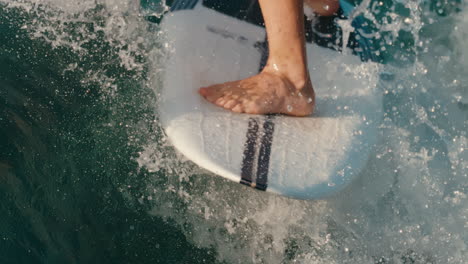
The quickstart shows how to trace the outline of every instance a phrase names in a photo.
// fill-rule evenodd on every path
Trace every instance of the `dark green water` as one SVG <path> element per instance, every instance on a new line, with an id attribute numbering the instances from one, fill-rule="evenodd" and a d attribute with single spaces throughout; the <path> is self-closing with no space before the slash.
<path id="1" fill-rule="evenodd" d="M 343 194 L 328 201 L 302 202 L 255 192 L 238 185 L 208 176 L 176 155 L 164 141 L 155 110 L 157 102 L 158 72 L 165 66 L 157 59 L 163 53 L 165 42 L 157 27 L 146 22 L 135 7 L 123 12 L 126 3 L 114 3 L 121 8 L 114 12 L 109 6 L 88 1 L 76 2 L 77 9 L 50 1 L 8 1 L 0 6 L 0 263 L 335 263 L 462 263 L 467 257 L 466 245 L 467 189 L 467 126 L 466 87 L 461 86 L 466 66 L 456 58 L 465 58 L 467 21 L 462 19 L 462 2 L 432 1 L 418 19 L 412 16 L 411 1 L 384 1 L 372 10 L 381 26 L 389 11 L 414 19 L 408 24 L 436 20 L 428 26 L 397 25 L 382 35 L 399 35 L 381 53 L 397 77 L 386 83 L 385 120 L 376 154 L 361 180 Z M 403 64 L 412 69 L 399 71 Z M 452 33 L 456 24 L 461 33 Z M 446 64 L 440 64 L 447 57 L 452 60 Z M 363 196 L 363 189 L 371 196 Z"/>
<path id="2" fill-rule="evenodd" d="M 129 195 L 137 196 L 144 187 L 145 171 L 138 171 L 137 164 L 133 159 L 143 144 L 157 136 L 153 128 L 154 115 L 150 106 L 154 98 L 152 90 L 142 85 L 146 71 L 134 72 L 119 66 L 117 55 L 118 49 L 113 48 L 100 36 L 84 45 L 92 52 L 78 55 L 66 47 L 53 48 L 42 40 L 32 39 L 20 27 L 35 16 L 13 9 L 0 8 L 0 167 L 0 263 L 198 263 L 213 262 L 213 254 L 207 249 L 201 250 L 187 242 L 185 237 L 175 225 L 158 217 L 149 217 L 145 204 L 131 203 L 123 199 L 121 189 L 124 185 Z M 82 83 L 90 73 L 100 71 L 120 88 L 111 99 L 107 97 L 99 83 Z M 80 70 L 63 71 L 70 64 L 76 64 Z M 73 30 L 81 24 L 69 25 L 66 30 Z"/>

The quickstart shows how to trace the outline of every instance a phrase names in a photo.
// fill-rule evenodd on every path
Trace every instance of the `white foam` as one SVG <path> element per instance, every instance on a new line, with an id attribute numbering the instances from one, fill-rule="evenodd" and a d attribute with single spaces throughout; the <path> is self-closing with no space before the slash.
<path id="1" fill-rule="evenodd" d="M 147 61 L 147 57 L 155 54 L 153 47 L 157 45 L 158 36 L 154 34 L 148 34 L 148 23 L 139 12 L 139 1 L 133 0 L 116 1 L 112 0 L 89 0 L 71 1 L 49 0 L 25 0 L 21 1 L 7 1 L 5 6 L 26 12 L 34 18 L 26 21 L 22 27 L 32 38 L 42 40 L 50 44 L 52 48 L 65 48 L 69 49 L 81 57 L 94 53 L 93 47 L 87 44 L 101 40 L 108 43 L 111 49 L 115 51 L 119 58 L 113 62 L 136 74 L 142 74 Z M 105 89 L 100 90 L 105 97 L 112 97 L 120 87 L 115 83 L 115 79 L 109 75 L 106 69 L 101 69 L 86 73 L 88 78 L 83 79 L 81 83 L 90 85 L 97 84 Z M 81 66 L 71 65 L 63 71 L 85 71 Z"/>
<path id="2" fill-rule="evenodd" d="M 403 263 L 410 261 L 417 263 L 463 263 L 467 257 L 467 236 L 459 231 L 467 229 L 468 207 L 466 189 L 468 185 L 468 165 L 466 109 L 460 107 L 452 96 L 457 91 L 452 82 L 444 82 L 460 72 L 436 70 L 445 67 L 456 68 L 463 64 L 451 50 L 428 40 L 430 36 L 418 35 L 421 28 L 429 26 L 421 21 L 424 15 L 414 3 L 404 2 L 412 14 L 411 21 L 392 13 L 395 22 L 382 25 L 382 29 L 396 33 L 402 29 L 410 32 L 421 44 L 413 50 L 417 54 L 415 62 L 406 67 L 387 66 L 385 71 L 394 73 L 396 79 L 382 82 L 382 87 L 385 91 L 386 115 L 376 150 L 359 179 L 343 192 L 329 200 L 308 202 L 298 201 L 254 191 L 242 186 L 214 177 L 208 177 L 202 172 L 186 175 L 191 187 L 185 188 L 183 182 L 173 185 L 186 191 L 184 195 L 174 194 L 171 199 L 184 202 L 184 215 L 156 203 L 151 213 L 160 216 L 173 218 L 180 226 L 190 225 L 194 227 L 186 231 L 187 237 L 199 246 L 216 248 L 218 259 L 231 263 L 244 262 L 286 263 L 290 262 L 309 263 L 376 263 L 380 258 L 388 262 Z M 460 40 L 458 34 L 453 33 L 450 44 L 459 53 L 465 53 L 466 41 Z M 351 74 L 362 74 L 363 78 L 376 77 L 372 68 L 355 69 Z M 460 13 L 452 22 L 439 18 L 444 23 L 467 23 Z M 445 64 L 440 65 L 440 55 L 449 58 Z M 342 65 L 330 64 L 329 68 L 343 69 Z"/>

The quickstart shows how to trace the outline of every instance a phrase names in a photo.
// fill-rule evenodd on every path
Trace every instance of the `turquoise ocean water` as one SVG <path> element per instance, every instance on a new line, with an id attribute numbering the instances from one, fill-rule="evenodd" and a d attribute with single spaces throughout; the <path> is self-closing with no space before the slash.
<path id="1" fill-rule="evenodd" d="M 180 157 L 165 140 L 159 125 L 156 108 L 165 58 L 172 48 L 156 23 L 149 23 L 136 0 L 0 0 L 0 263 L 465 263 L 468 258 L 468 85 L 468 12 L 465 1 L 426 0 L 363 1 L 358 3 L 356 16 L 362 16 L 369 25 L 365 33 L 377 47 L 375 53 L 382 61 L 381 88 L 384 94 L 384 117 L 377 144 L 368 164 L 357 181 L 339 195 L 323 201 L 299 201 L 259 192 L 213 176 Z M 169 9 L 164 2 L 155 2 L 150 20 L 156 21 Z"/>

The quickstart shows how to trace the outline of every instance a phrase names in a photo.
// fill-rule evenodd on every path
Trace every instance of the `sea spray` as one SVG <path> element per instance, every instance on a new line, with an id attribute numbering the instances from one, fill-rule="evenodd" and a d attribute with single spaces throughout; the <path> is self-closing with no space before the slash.
<path id="1" fill-rule="evenodd" d="M 26 168 L 35 165 L 26 181 L 11 172 L 3 173 L 2 197 L 8 223 L 21 223 L 13 230 L 6 230 L 10 225 L 0 225 L 4 241 L 14 241 L 11 248 L 30 250 L 32 258 L 22 262 L 61 260 L 65 262 L 100 260 L 206 263 L 218 262 L 239 263 L 463 263 L 467 258 L 466 244 L 468 239 L 461 230 L 466 229 L 468 172 L 466 85 L 466 12 L 457 1 L 368 1 L 359 10 L 374 27 L 366 36 L 372 38 L 392 77 L 381 81 L 385 110 L 378 143 L 366 167 L 356 182 L 337 196 L 324 201 L 299 201 L 255 191 L 209 174 L 177 154 L 166 140 L 158 122 L 157 105 L 165 56 L 171 52 L 171 46 L 155 24 L 148 24 L 135 1 L 3 1 L 8 9 L 19 13 L 10 19 L 18 19 L 18 30 L 29 37 L 25 50 L 40 42 L 42 52 L 21 52 L 22 45 L 7 47 L 27 63 L 26 54 L 36 65 L 40 60 L 34 54 L 51 57 L 62 69 L 45 73 L 35 68 L 24 73 L 29 76 L 55 76 L 51 72 L 71 78 L 67 82 L 44 78 L 43 85 L 25 89 L 35 91 L 40 87 L 49 87 L 64 100 L 51 96 L 20 96 L 16 85 L 2 85 L 2 102 L 17 102 L 32 114 L 33 119 L 10 107 L 12 128 L 19 133 L 6 133 L 11 144 L 21 146 L 27 160 L 20 164 Z M 377 74 L 364 66 L 351 73 L 378 78 Z M 2 156 L 1 172 L 15 164 Z M 48 159 L 39 159 L 45 149 L 57 154 Z M 50 118 L 61 112 L 64 118 Z M 29 231 L 21 233 L 25 226 L 32 226 Z M 45 134 L 47 140 L 36 140 Z M 42 170 L 46 163 L 51 169 Z M 6 87 L 12 91 L 5 96 Z"/>

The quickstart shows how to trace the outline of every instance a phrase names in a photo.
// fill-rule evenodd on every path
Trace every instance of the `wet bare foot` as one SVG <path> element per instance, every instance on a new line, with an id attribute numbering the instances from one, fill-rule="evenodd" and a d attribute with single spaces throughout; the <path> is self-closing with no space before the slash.
<path id="1" fill-rule="evenodd" d="M 277 72 L 264 71 L 259 74 L 243 80 L 236 81 L 200 88 L 199 93 L 209 101 L 219 106 L 234 112 L 254 114 L 268 114 L 277 113 L 295 116 L 306 116 L 313 113 L 315 102 L 315 97 L 313 88 L 309 78 L 303 82 L 295 85 L 287 78 L 278 74 Z"/>

